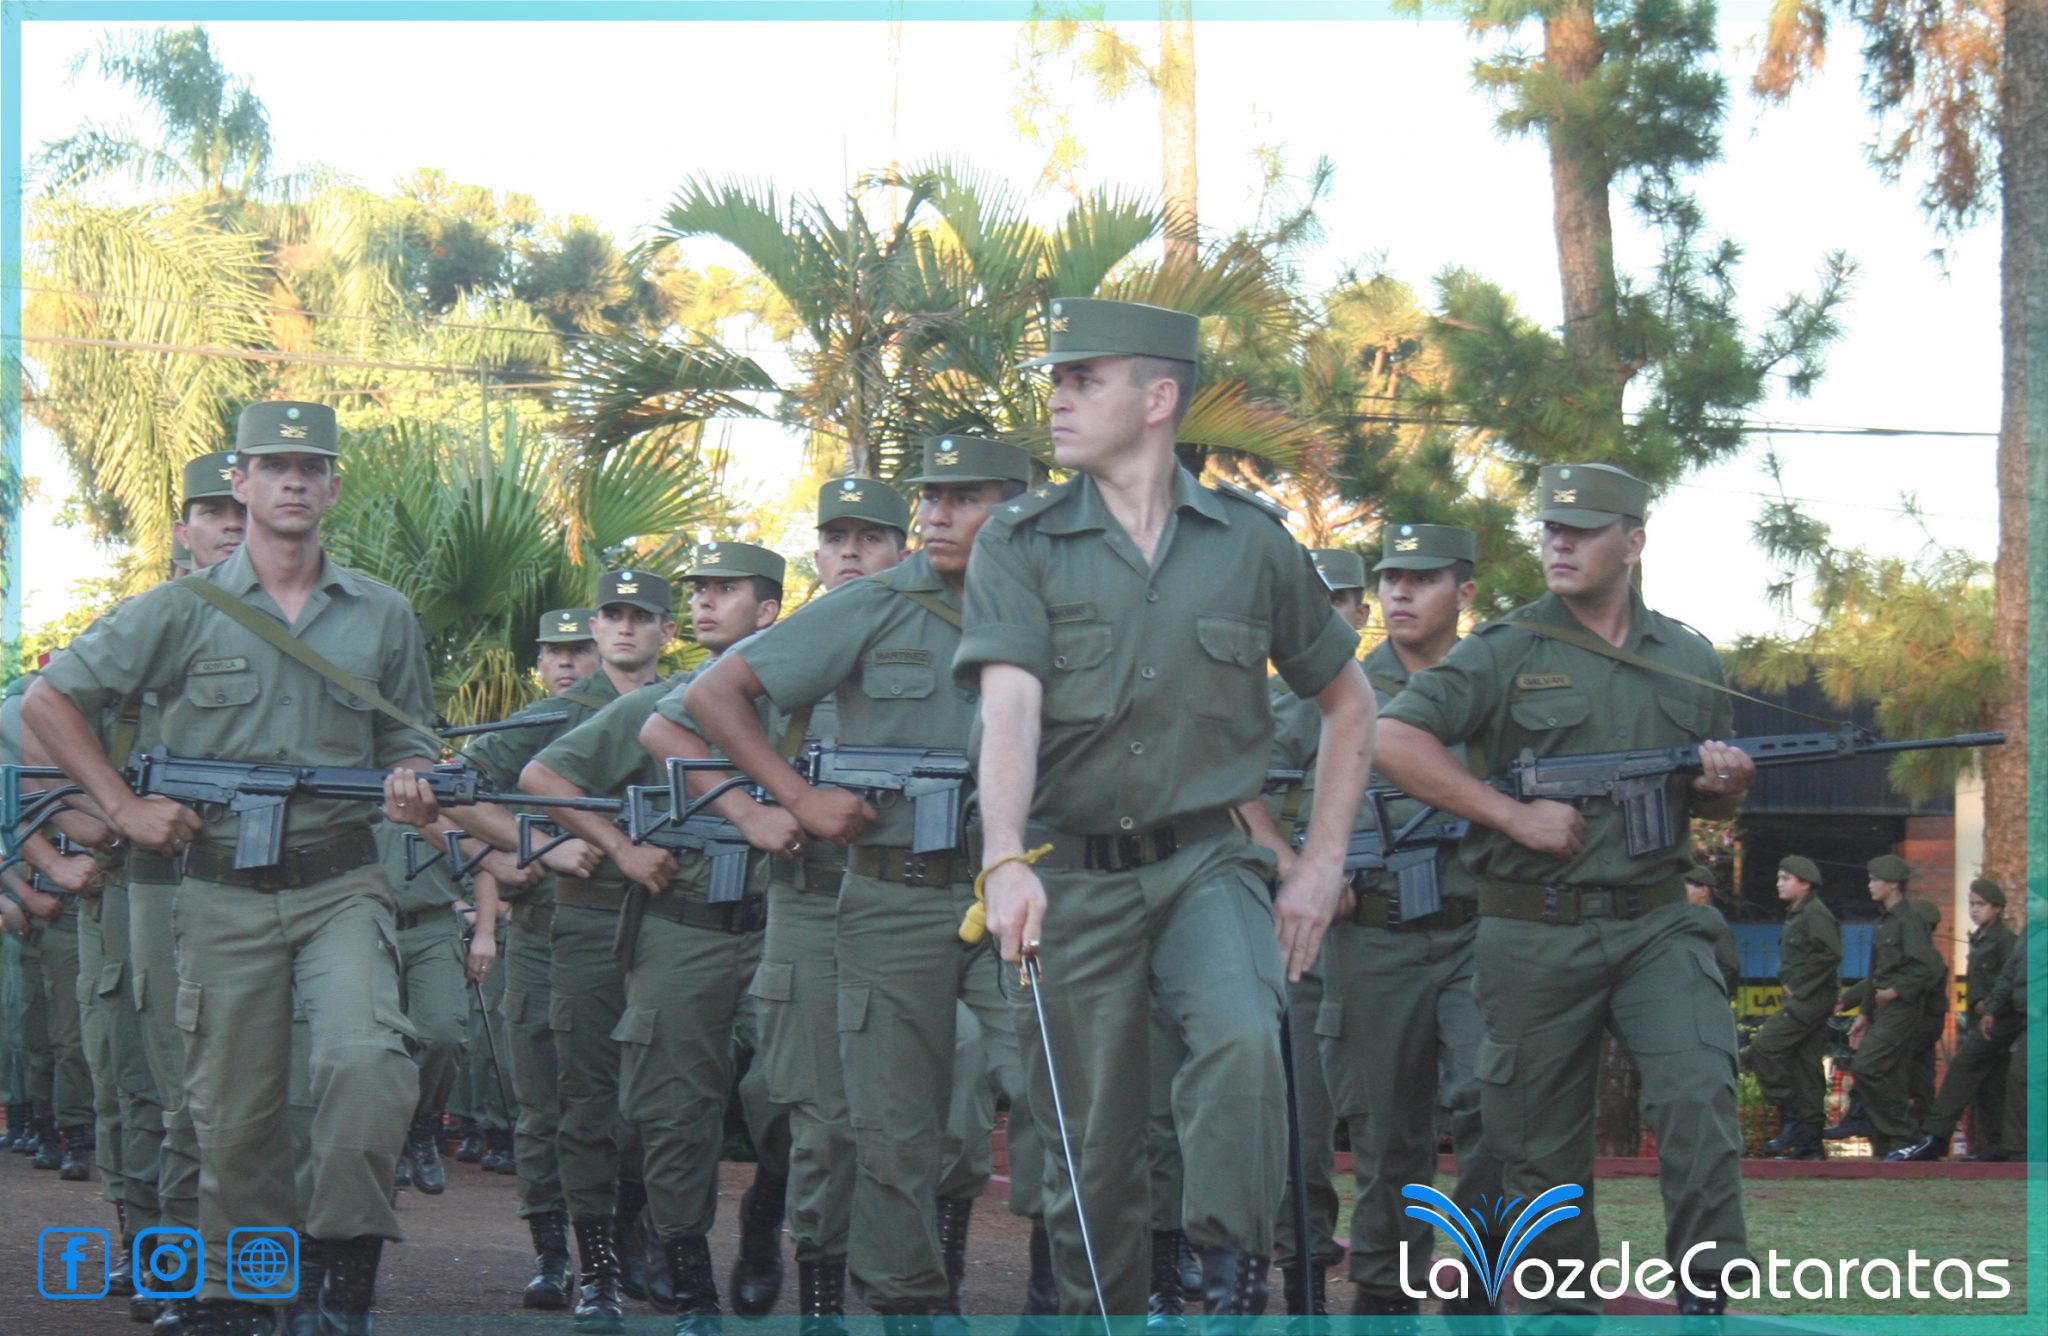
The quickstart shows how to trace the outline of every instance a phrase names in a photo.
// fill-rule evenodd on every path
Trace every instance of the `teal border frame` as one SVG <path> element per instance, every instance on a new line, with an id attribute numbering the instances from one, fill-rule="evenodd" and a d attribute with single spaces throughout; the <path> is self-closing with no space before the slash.
<path id="1" fill-rule="evenodd" d="M 23 22 L 446 21 L 578 22 L 759 20 L 809 22 L 898 20 L 1021 22 L 1034 6 L 1027 0 L 417 0 L 0 0 L 0 225 L 0 353 L 21 348 L 22 182 L 20 39 Z M 2048 1162 L 2031 1161 L 2026 1178 L 2026 1238 L 2017 1240 L 2029 1299 L 2025 1314 L 1731 1318 L 1706 1329 L 1737 1333 L 1839 1333 L 1844 1336 L 2035 1336 L 2048 1314 Z M 2028 781 L 2027 881 L 2030 895 L 2048 897 L 2048 438 L 2033 440 L 2028 469 Z M 1385 20 L 1399 17 L 1391 0 L 1192 0 L 1195 16 L 1205 21 Z M 2027 934 L 2033 991 L 2026 1054 L 2037 1093 L 2048 1070 L 2048 1027 L 2044 1029 L 2041 983 L 2048 975 L 2048 933 Z M 23 537 L 17 504 L 0 558 L 6 581 L 0 612 L 0 646 L 19 641 Z M 1697 1319 L 1615 1317 L 1541 1330 L 1587 1330 L 1594 1326 L 1606 1336 L 1671 1336 L 1703 1330 Z M 0 376 L 0 451 L 18 478 L 21 465 L 21 389 L 18 377 Z M 2028 425 L 2048 429 L 2048 347 L 2030 349 Z M 1158 0 L 1098 0 L 1103 17 L 1135 21 L 1157 19 Z M 2027 1138 L 2038 1154 L 2048 1143 L 2048 1104 L 2038 1095 L 2030 1101 Z M 1332 1336 L 1393 1330 L 1390 1320 L 1339 1318 L 1328 1321 Z M 1464 1318 L 1443 1325 L 1452 1332 L 1498 1332 L 1500 1325 Z M 2032 298 L 2037 324 L 2048 331 L 2048 283 Z M 1093 1321 L 1063 1323 L 1071 1336 L 1090 1336 L 1102 1328 Z M 1256 1325 L 1280 1336 L 1285 1319 L 1267 1318 Z M 848 1326 L 865 1336 L 872 1321 L 853 1317 Z M 1834 1237 L 1815 1241 L 1817 1256 L 1837 1246 Z M 1843 1220 L 1841 1239 L 1853 1236 L 1852 1218 Z M 506 1326 L 527 1325 L 507 1314 Z"/>

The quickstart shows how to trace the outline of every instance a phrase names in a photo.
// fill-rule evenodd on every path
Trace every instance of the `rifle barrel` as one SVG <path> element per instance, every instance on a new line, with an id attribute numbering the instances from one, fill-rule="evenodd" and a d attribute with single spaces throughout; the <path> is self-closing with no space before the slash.
<path id="1" fill-rule="evenodd" d="M 437 730 L 440 736 L 446 738 L 461 737 L 507 730 L 566 723 L 569 715 L 564 711 L 553 711 L 465 726 L 452 726 Z"/>

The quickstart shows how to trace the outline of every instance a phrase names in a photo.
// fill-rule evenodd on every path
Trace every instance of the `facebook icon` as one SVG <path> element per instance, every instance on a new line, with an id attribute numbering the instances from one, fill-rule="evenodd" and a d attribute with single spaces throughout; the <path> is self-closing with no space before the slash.
<path id="1" fill-rule="evenodd" d="M 43 1297 L 51 1299 L 100 1299 L 109 1293 L 109 1236 L 104 1229 L 85 1227 L 48 1227 L 38 1235 L 38 1288 Z"/>

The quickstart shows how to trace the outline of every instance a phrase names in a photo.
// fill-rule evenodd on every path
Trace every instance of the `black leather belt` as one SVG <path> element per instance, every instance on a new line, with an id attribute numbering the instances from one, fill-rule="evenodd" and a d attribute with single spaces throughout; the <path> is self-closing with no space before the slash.
<path id="1" fill-rule="evenodd" d="M 758 896 L 749 896 L 737 901 L 712 904 L 702 900 L 671 894 L 647 897 L 647 914 L 684 925 L 737 935 L 761 931 L 765 927 L 767 915 L 765 898 Z"/>
<path id="2" fill-rule="evenodd" d="M 1163 861 L 1181 849 L 1230 831 L 1242 829 L 1231 809 L 1214 809 L 1193 814 L 1149 830 L 1111 835 L 1073 835 L 1060 832 L 1030 833 L 1027 844 L 1052 844 L 1052 849 L 1041 861 L 1041 865 L 1099 871 L 1122 871 Z"/>
<path id="3" fill-rule="evenodd" d="M 554 913 L 553 905 L 541 903 L 515 902 L 508 905 L 508 918 L 511 923 L 526 931 L 546 934 L 550 931 Z"/>
<path id="4" fill-rule="evenodd" d="M 143 849 L 130 847 L 127 857 L 127 879 L 129 884 L 162 885 L 175 885 L 183 880 L 182 860 Z"/>
<path id="5" fill-rule="evenodd" d="M 580 879 L 565 876 L 558 879 L 556 890 L 556 902 L 558 906 L 568 906 L 618 913 L 624 902 L 625 888 L 601 885 Z"/>
<path id="6" fill-rule="evenodd" d="M 232 849 L 206 844 L 192 846 L 186 853 L 186 876 L 192 879 L 266 892 L 304 888 L 378 861 L 378 854 L 373 837 L 367 829 L 352 831 L 312 846 L 284 850 L 278 862 L 264 867 L 235 869 Z"/>
<path id="7" fill-rule="evenodd" d="M 1364 891 L 1357 894 L 1357 905 L 1350 921 L 1357 925 L 1397 932 L 1457 928 L 1476 919 L 1480 911 L 1472 899 L 1444 897 L 1439 911 L 1404 920 L 1396 915 L 1397 898 L 1380 891 Z"/>
<path id="8" fill-rule="evenodd" d="M 395 916 L 397 930 L 403 932 L 424 924 L 450 917 L 450 908 L 447 904 L 429 909 L 414 911 L 398 911 Z"/>
<path id="9" fill-rule="evenodd" d="M 849 852 L 846 869 L 861 876 L 911 886 L 947 886 L 957 880 L 972 881 L 973 873 L 967 857 L 951 850 L 917 855 L 907 848 L 886 846 L 857 846 Z"/>
<path id="10" fill-rule="evenodd" d="M 1574 888 L 1492 881 L 1482 883 L 1479 894 L 1479 911 L 1482 916 L 1508 918 L 1552 924 L 1571 924 L 1597 918 L 1634 919 L 1685 898 L 1682 882 L 1664 886 L 1629 888 Z"/>

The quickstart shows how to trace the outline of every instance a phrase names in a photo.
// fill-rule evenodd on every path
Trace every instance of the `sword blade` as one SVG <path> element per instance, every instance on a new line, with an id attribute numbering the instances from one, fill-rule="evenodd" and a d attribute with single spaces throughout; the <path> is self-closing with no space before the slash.
<path id="1" fill-rule="evenodd" d="M 1036 956 L 1027 954 L 1024 959 L 1026 986 L 1030 989 L 1038 1025 L 1042 1054 L 1046 1063 L 1048 1085 L 1051 1091 L 1057 1131 L 1073 1196 L 1075 1212 L 1091 1282 L 1106 1336 L 1111 1336 L 1110 1321 L 1088 1225 L 1074 1151 L 1065 1116 L 1041 987 L 1040 965 Z"/>

